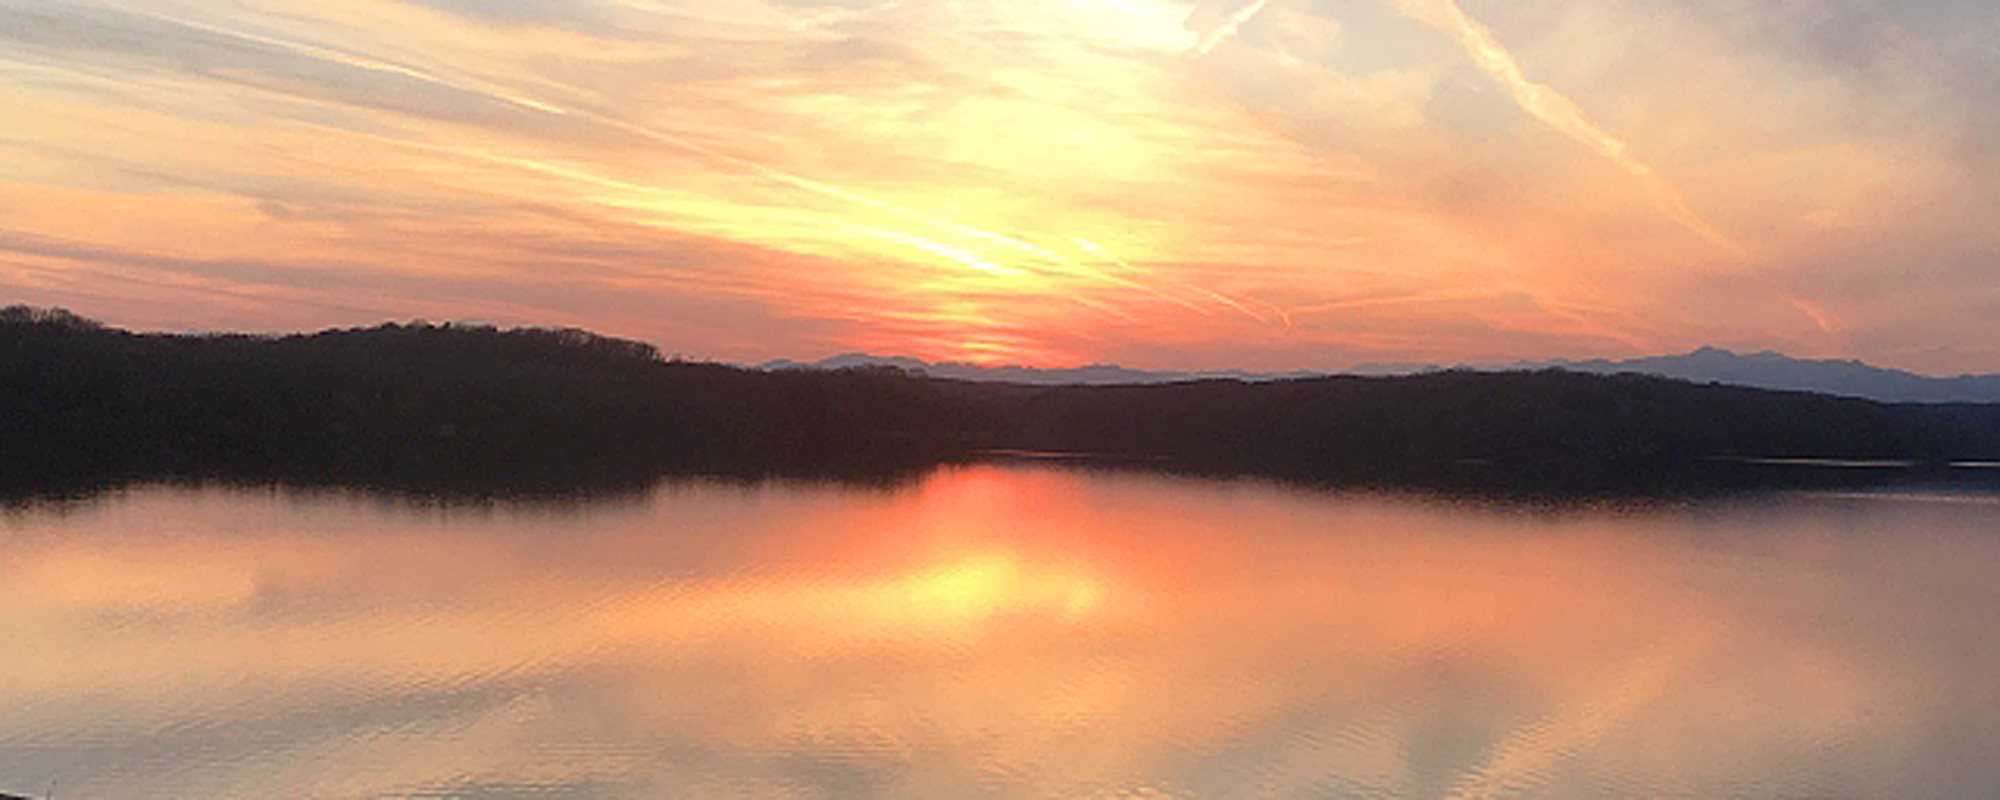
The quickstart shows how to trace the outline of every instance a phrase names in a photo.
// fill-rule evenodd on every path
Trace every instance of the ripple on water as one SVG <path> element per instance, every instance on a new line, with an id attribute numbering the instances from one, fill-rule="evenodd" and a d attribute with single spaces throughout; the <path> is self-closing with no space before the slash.
<path id="1" fill-rule="evenodd" d="M 586 511 L 417 509 L 355 495 L 290 497 L 194 488 L 138 490 L 45 514 L 11 511 L 0 553 L 0 771 L 17 791 L 60 785 L 62 797 L 316 797 L 1027 796 L 1950 795 L 2000 782 L 2000 767 L 1963 744 L 2000 739 L 2000 646 L 1987 630 L 2000 598 L 2000 505 L 1977 493 L 1787 495 L 1775 503 L 1683 503 L 1539 512 L 1135 474 L 992 465 L 947 471 L 891 492 L 794 485 L 685 487 Z"/>

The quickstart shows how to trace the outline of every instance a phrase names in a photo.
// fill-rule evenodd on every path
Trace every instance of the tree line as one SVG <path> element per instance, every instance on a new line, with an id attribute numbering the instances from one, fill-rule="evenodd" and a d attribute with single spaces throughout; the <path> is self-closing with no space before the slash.
<path id="1" fill-rule="evenodd" d="M 577 330 L 413 323 L 280 336 L 145 334 L 113 329 L 60 310 L 13 307 L 0 310 L 0 487 L 63 481 L 206 478 L 447 487 L 465 485 L 564 487 L 646 482 L 668 473 L 883 476 L 998 449 L 1086 452 L 1196 471 L 1267 474 L 1302 480 L 1479 488 L 1583 490 L 1724 485 L 1755 476 L 1759 458 L 1892 459 L 1931 465 L 2000 457 L 2000 405 L 1904 405 L 1625 375 L 1445 372 L 1403 377 L 1331 377 L 1264 382 L 1212 380 L 1149 386 L 1022 386 L 933 379 L 889 368 L 765 371 L 663 358 L 652 346 Z"/>

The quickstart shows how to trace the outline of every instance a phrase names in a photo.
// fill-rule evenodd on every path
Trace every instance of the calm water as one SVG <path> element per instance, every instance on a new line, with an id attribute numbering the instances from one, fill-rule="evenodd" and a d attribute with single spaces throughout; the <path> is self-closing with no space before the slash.
<path id="1" fill-rule="evenodd" d="M 1804 495 L 1631 509 L 1509 509 L 1154 476 L 995 466 L 947 470 L 897 490 L 801 485 L 668 484 L 643 499 L 565 507 L 430 508 L 354 495 L 159 488 L 0 514 L 0 792 L 81 797 L 453 797 L 1778 795 L 1989 796 L 2000 771 L 2000 501 L 1985 497 Z"/>

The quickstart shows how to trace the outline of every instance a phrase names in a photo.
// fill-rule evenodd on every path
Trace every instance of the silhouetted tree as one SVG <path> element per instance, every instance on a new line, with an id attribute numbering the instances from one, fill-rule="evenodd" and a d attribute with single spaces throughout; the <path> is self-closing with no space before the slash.
<path id="1" fill-rule="evenodd" d="M 664 472 L 797 473 L 910 467 L 992 448 L 1064 450 L 1146 457 L 1189 469 L 1253 472 L 1341 482 L 1606 490 L 1727 484 L 1743 476 L 1742 459 L 1764 456 L 1944 460 L 2000 457 L 2000 407 L 1903 405 L 1624 375 L 1447 372 L 1396 378 L 1334 377 L 1255 383 L 1217 379 L 1164 385 L 1037 387 L 935 380 L 889 368 L 766 372 L 661 358 L 653 346 L 580 331 L 414 323 L 286 336 L 138 334 L 104 327 L 65 311 L 14 306 L 0 311 L 0 485 L 75 478 L 216 477 L 414 485 L 472 483 L 561 485 L 644 480 Z"/>

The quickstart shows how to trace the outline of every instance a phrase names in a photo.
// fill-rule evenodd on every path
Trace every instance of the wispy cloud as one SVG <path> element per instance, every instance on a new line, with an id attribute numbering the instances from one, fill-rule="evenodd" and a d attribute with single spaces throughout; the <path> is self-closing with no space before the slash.
<path id="1" fill-rule="evenodd" d="M 1511 53 L 1495 38 L 1489 29 L 1468 15 L 1455 0 L 1436 0 L 1435 13 L 1424 13 L 1461 43 L 1476 64 L 1499 84 L 1522 109 L 1556 131 L 1604 156 L 1640 182 L 1662 211 L 1680 225 L 1733 254 L 1742 255 L 1742 247 L 1697 215 L 1688 205 L 1681 192 L 1655 170 L 1631 153 L 1628 143 L 1602 129 L 1574 101 L 1552 88 L 1528 78 Z"/>
<path id="2" fill-rule="evenodd" d="M 164 286 L 227 294 L 231 317 L 264 329 L 409 314 L 556 320 L 660 339 L 670 350 L 754 358 L 863 347 L 948 359 L 1139 361 L 1160 366 L 1335 366 L 1350 360 L 1470 361 L 1719 344 L 1880 347 L 1913 354 L 1993 332 L 1975 323 L 2000 297 L 1972 264 L 1990 263 L 1995 195 L 1972 177 L 1994 160 L 1980 87 L 1992 71 L 1993 12 L 1926 4 L 1875 10 L 1927 38 L 1924 60 L 1846 5 L 1824 16 L 1871 57 L 1795 33 L 1768 7 L 1679 11 L 1627 0 L 1559 9 L 1393 0 L 1338 5 L 1242 0 L 855 2 L 621 0 L 573 4 L 364 1 L 335 8 L 256 0 L 223 8 L 184 0 L 0 0 L 0 216 L 17 241 L 65 242 L 70 254 L 11 252 L 18 286 L 114 318 Z M 198 320 L 203 304 L 173 299 L 143 319 Z M 700 311 L 726 305 L 740 322 Z"/>
<path id="3" fill-rule="evenodd" d="M 1271 0 L 1252 0 L 1251 2 L 1230 15 L 1218 26 L 1204 37 L 1195 48 L 1197 52 L 1205 55 L 1225 41 L 1234 36 L 1246 24 L 1264 10 Z"/>

